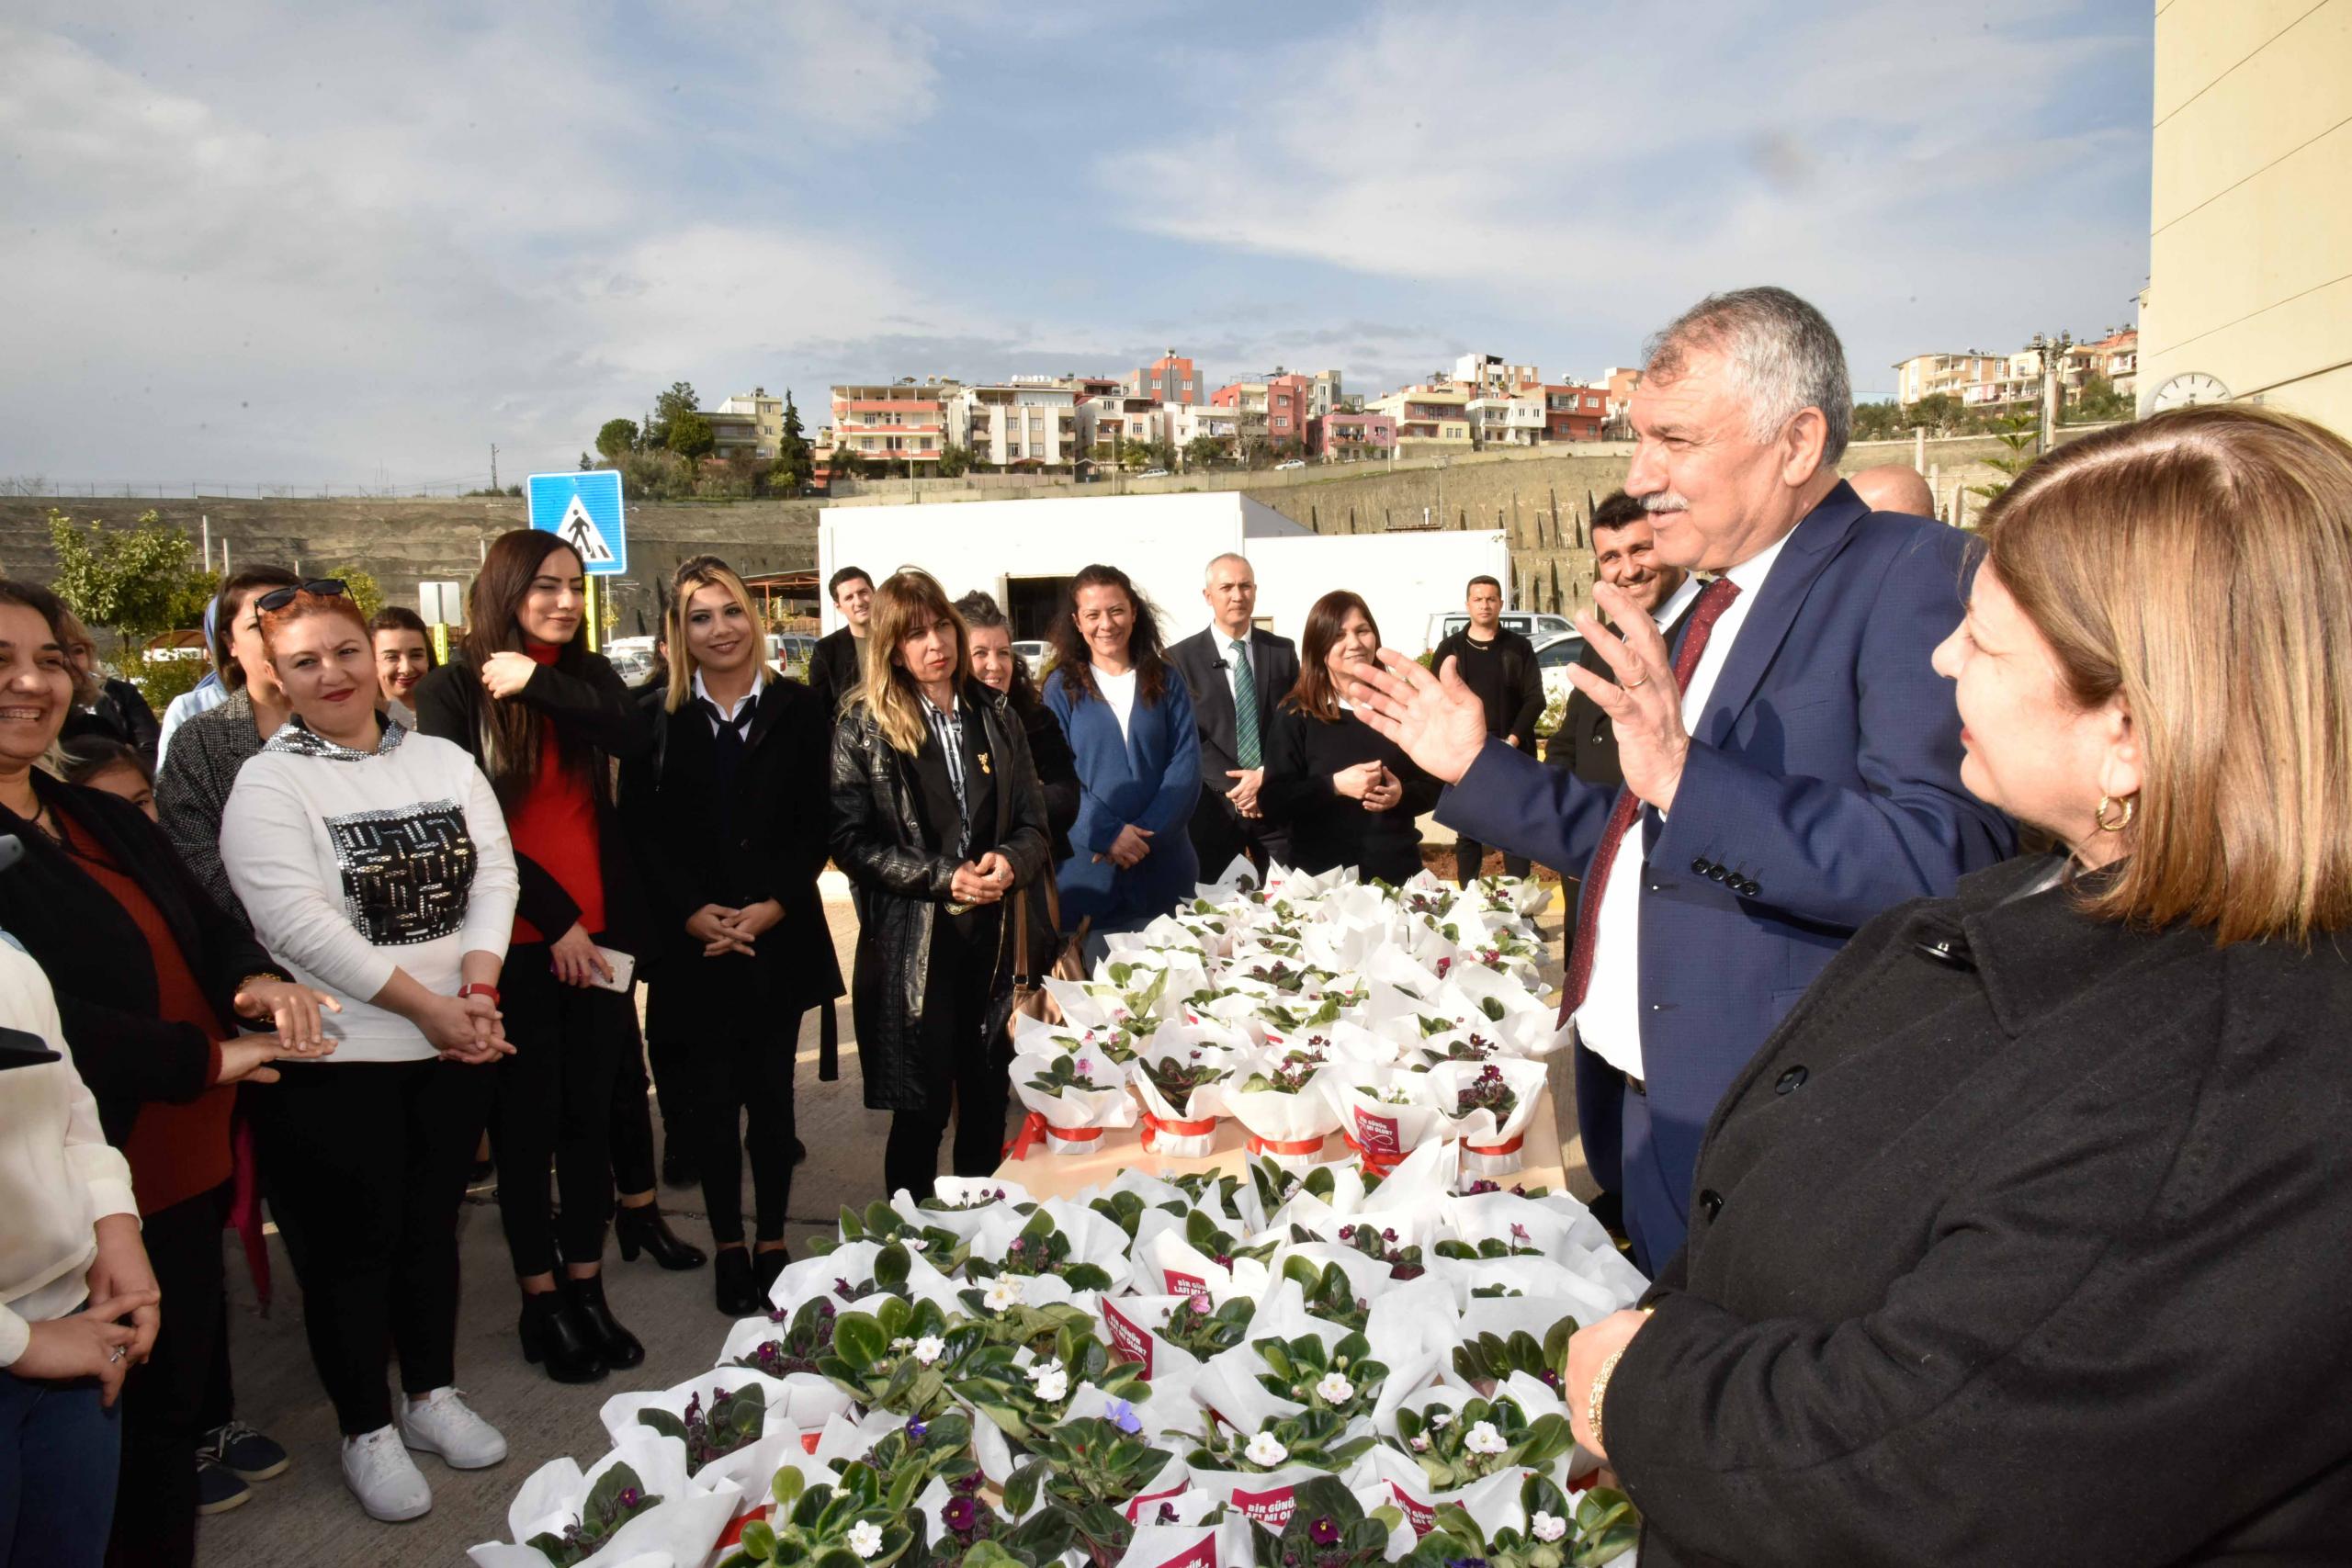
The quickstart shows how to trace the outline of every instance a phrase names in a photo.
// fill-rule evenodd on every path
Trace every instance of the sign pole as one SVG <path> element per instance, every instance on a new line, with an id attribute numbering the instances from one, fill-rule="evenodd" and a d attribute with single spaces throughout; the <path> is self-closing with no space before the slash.
<path id="1" fill-rule="evenodd" d="M 600 595 L 597 577 L 590 576 L 583 581 L 588 637 L 587 648 L 590 652 L 599 651 L 601 647 Z"/>

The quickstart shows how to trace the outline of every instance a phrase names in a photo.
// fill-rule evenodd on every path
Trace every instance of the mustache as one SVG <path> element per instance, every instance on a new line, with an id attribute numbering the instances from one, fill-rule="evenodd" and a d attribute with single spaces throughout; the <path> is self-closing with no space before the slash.
<path id="1" fill-rule="evenodd" d="M 1650 513 L 1687 512 L 1690 502 L 1678 492 L 1668 490 L 1644 495 L 1638 498 L 1645 512 Z"/>

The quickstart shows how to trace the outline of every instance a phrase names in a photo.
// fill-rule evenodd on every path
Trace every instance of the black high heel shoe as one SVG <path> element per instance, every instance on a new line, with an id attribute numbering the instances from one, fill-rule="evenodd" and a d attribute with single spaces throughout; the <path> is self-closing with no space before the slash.
<path id="1" fill-rule="evenodd" d="M 764 1296 L 754 1280 L 752 1264 L 748 1254 L 741 1247 L 721 1247 L 716 1253 L 714 1286 L 717 1309 L 733 1318 L 748 1317 L 763 1311 L 766 1305 Z"/>
<path id="2" fill-rule="evenodd" d="M 641 1249 L 663 1269 L 679 1272 L 703 1267 L 707 1260 L 703 1251 L 681 1240 L 668 1228 L 658 1201 L 638 1206 L 619 1206 L 615 1214 L 614 1232 L 623 1261 L 634 1261 Z"/>
<path id="3" fill-rule="evenodd" d="M 791 1260 L 787 1248 L 762 1249 L 753 1254 L 752 1270 L 759 1292 L 764 1301 L 783 1270 Z"/>
<path id="4" fill-rule="evenodd" d="M 551 1291 L 524 1294 L 518 1334 L 526 1362 L 542 1366 L 552 1381 L 569 1385 L 603 1381 L 608 1367 L 598 1353 L 596 1336 L 573 1304 L 570 1294 L 560 1285 Z"/>
<path id="5" fill-rule="evenodd" d="M 598 1356 L 606 1368 L 616 1370 L 633 1368 L 642 1363 L 646 1354 L 640 1342 L 614 1317 L 605 1296 L 601 1275 L 568 1280 L 566 1286 L 580 1318 L 584 1322 Z"/>

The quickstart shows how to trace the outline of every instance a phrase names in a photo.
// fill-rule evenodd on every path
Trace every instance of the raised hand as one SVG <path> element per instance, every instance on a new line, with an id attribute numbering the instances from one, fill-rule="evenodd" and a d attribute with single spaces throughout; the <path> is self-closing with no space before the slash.
<path id="1" fill-rule="evenodd" d="M 1672 655 L 1653 618 L 1620 589 L 1603 582 L 1594 589 L 1596 605 L 1615 622 L 1607 626 L 1592 613 L 1575 617 L 1578 630 L 1611 667 L 1614 682 L 1577 665 L 1569 667 L 1568 678 L 1611 718 L 1625 785 L 1639 798 L 1662 812 L 1670 810 L 1689 750 L 1690 738 L 1682 718 L 1682 689 L 1674 676 Z"/>
<path id="2" fill-rule="evenodd" d="M 1359 710 L 1374 729 L 1397 744 L 1416 765 L 1446 784 L 1456 783 L 1474 762 L 1488 739 L 1484 705 L 1461 679 L 1451 657 L 1434 675 L 1417 661 L 1392 649 L 1379 649 L 1380 669 L 1355 665 Z"/>

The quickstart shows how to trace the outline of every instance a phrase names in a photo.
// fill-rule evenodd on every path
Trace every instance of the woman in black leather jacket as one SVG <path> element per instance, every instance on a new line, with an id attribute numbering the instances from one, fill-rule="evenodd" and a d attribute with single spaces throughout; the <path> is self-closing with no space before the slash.
<path id="1" fill-rule="evenodd" d="M 988 1175 L 1001 1159 L 1008 1079 L 993 1047 L 1011 1010 L 1014 943 L 1005 919 L 1006 896 L 1038 880 L 1049 855 L 1046 809 L 1023 728 L 1002 695 L 969 679 L 967 632 L 941 587 L 927 573 L 906 570 L 876 588 L 861 692 L 834 730 L 831 773 L 831 857 L 865 893 L 851 994 L 867 1107 L 895 1112 L 884 1159 L 887 1190 L 928 1197 L 951 1111 L 958 1122 L 952 1163 L 956 1175 Z"/>

